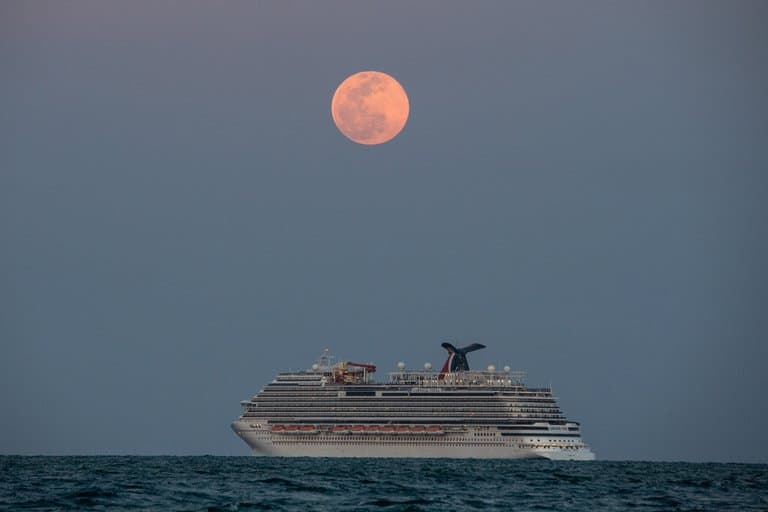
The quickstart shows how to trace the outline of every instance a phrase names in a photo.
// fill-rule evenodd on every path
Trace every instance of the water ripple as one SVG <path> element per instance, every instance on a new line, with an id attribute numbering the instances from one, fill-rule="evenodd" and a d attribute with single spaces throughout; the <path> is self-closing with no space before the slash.
<path id="1" fill-rule="evenodd" d="M 385 511 L 554 510 L 768 510 L 768 465 L 607 462 L 578 463 L 541 461 L 424 460 L 372 459 L 290 459 L 241 457 L 4 457 L 0 457 L 0 510 L 113 510 L 144 509 L 234 511 L 244 510 L 327 511 L 380 510 Z"/>

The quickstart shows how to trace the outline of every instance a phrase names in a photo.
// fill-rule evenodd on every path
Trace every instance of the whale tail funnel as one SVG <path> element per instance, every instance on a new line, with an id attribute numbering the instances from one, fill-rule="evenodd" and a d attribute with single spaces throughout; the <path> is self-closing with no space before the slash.
<path id="1" fill-rule="evenodd" d="M 468 371 L 469 367 L 466 355 L 467 353 L 481 349 L 486 348 L 484 344 L 474 343 L 465 347 L 457 348 L 449 343 L 442 343 L 441 346 L 447 350 L 449 354 L 447 359 L 439 375 L 439 379 L 443 379 L 447 373 L 459 371 Z"/>

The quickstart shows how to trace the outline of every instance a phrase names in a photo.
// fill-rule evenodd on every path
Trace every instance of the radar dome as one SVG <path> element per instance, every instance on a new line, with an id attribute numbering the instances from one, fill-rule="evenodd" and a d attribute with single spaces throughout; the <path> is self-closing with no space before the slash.
<path id="1" fill-rule="evenodd" d="M 504 366 L 504 370 L 505 372 L 509 372 L 511 371 L 511 367 L 509 365 L 505 365 L 507 366 Z"/>
<path id="2" fill-rule="evenodd" d="M 494 365 L 488 365 L 487 370 L 489 372 L 495 372 L 496 369 Z"/>
<path id="3" fill-rule="evenodd" d="M 432 364 L 428 362 L 424 364 L 424 368 L 426 371 L 430 371 L 432 368 Z"/>
<path id="4" fill-rule="evenodd" d="M 398 369 L 402 370 L 405 369 L 406 366 L 404 362 L 401 361 L 397 363 L 397 365 Z"/>
<path id="5" fill-rule="evenodd" d="M 315 362 L 312 366 L 312 370 L 317 371 L 319 369 L 319 365 L 316 363 Z"/>

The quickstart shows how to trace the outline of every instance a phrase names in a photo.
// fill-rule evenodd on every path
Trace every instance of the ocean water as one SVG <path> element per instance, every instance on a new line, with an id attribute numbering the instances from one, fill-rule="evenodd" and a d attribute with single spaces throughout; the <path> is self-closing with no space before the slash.
<path id="1" fill-rule="evenodd" d="M 0 461 L 0 510 L 108 510 L 131 509 L 176 510 L 271 510 L 301 511 L 388 510 L 396 511 L 529 510 L 768 510 L 768 465 L 625 462 L 579 462 L 398 459 L 291 459 L 248 457 L 140 457 L 118 456 L 84 457 L 33 457 L 1 456 Z"/>

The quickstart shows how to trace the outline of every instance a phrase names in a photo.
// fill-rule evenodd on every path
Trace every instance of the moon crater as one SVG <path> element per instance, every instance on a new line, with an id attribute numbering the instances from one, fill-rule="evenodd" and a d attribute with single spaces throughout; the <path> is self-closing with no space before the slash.
<path id="1" fill-rule="evenodd" d="M 331 106 L 332 116 L 335 124 L 344 135 L 356 143 L 368 145 L 382 144 L 392 139 L 401 132 L 408 118 L 409 112 L 409 101 L 404 89 L 395 79 L 384 73 L 376 71 L 365 71 L 351 75 L 340 84 L 334 93 Z"/>

